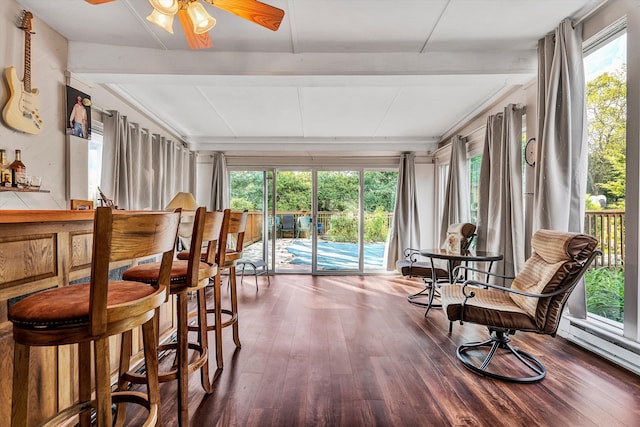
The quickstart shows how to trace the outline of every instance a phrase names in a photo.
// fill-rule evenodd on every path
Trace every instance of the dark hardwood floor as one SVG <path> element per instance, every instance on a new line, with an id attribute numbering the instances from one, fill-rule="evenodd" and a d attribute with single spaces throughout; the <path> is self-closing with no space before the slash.
<path id="1" fill-rule="evenodd" d="M 527 385 L 506 383 L 478 376 L 464 368 L 455 355 L 457 344 L 486 339 L 486 330 L 476 324 L 454 325 L 452 336 L 448 336 L 448 323 L 439 309 L 433 309 L 425 320 L 422 309 L 407 303 L 406 296 L 416 291 L 417 283 L 392 276 L 311 276 L 284 275 L 272 277 L 268 288 L 266 277 L 259 278 L 260 288 L 257 293 L 251 276 L 239 288 L 240 336 L 243 348 L 235 351 L 230 328 L 223 330 L 225 366 L 212 395 L 204 395 L 197 373 L 190 377 L 190 417 L 192 426 L 436 426 L 464 425 L 501 426 L 636 426 L 640 418 L 640 378 L 574 345 L 563 338 L 521 333 L 514 335 L 515 345 L 528 351 L 544 362 L 549 372 L 543 382 Z M 176 382 L 161 384 L 164 426 L 176 426 Z M 211 354 L 216 354 L 211 340 Z"/>

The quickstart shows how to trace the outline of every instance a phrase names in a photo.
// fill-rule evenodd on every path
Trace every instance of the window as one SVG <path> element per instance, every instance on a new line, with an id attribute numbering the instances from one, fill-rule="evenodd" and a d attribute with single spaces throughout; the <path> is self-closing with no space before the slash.
<path id="1" fill-rule="evenodd" d="M 99 206 L 98 202 L 100 198 L 98 190 L 98 186 L 100 185 L 102 160 L 103 138 L 103 123 L 92 119 L 92 126 L 90 139 L 88 145 L 88 194 L 90 199 L 94 201 L 94 205 Z"/>
<path id="2" fill-rule="evenodd" d="M 482 154 L 469 158 L 469 173 L 470 203 L 470 220 L 472 223 L 477 225 L 479 194 L 480 172 L 482 160 Z"/>
<path id="3" fill-rule="evenodd" d="M 445 196 L 449 170 L 449 163 L 444 164 L 439 164 L 437 168 L 438 180 L 437 178 L 439 192 L 438 190 L 437 209 L 437 214 L 438 222 L 437 227 L 439 227 L 442 220 L 444 208 Z M 439 247 L 440 242 L 436 243 Z"/>
<path id="4" fill-rule="evenodd" d="M 625 289 L 624 255 L 625 249 L 626 149 L 627 80 L 626 69 L 626 56 L 627 34 L 624 28 L 608 33 L 586 48 L 584 59 L 587 105 L 588 135 L 588 156 L 589 160 L 585 214 L 585 232 L 598 238 L 603 255 L 598 261 L 598 266 L 585 275 L 587 310 L 592 319 L 605 321 L 622 327 L 624 321 L 625 305 L 624 295 Z"/>

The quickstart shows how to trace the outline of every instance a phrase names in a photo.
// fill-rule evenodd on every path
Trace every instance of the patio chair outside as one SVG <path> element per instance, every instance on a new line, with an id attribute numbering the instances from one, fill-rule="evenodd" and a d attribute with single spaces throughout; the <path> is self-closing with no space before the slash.
<path id="1" fill-rule="evenodd" d="M 306 232 L 306 236 L 310 238 L 311 222 L 311 217 L 309 216 L 300 216 L 302 217 L 298 217 L 297 221 L 296 238 L 300 237 L 301 232 Z"/>
<path id="2" fill-rule="evenodd" d="M 276 215 L 275 220 L 275 231 L 277 237 L 281 232 L 281 224 L 280 217 Z M 268 225 L 267 223 L 268 228 L 267 230 L 269 237 L 271 236 L 273 223 L 273 218 L 272 216 L 268 216 Z"/>
<path id="3" fill-rule="evenodd" d="M 295 218 L 293 214 L 283 214 L 282 217 L 282 224 L 280 230 L 280 237 L 284 237 L 285 233 L 290 233 L 292 238 L 293 237 L 295 236 Z"/>

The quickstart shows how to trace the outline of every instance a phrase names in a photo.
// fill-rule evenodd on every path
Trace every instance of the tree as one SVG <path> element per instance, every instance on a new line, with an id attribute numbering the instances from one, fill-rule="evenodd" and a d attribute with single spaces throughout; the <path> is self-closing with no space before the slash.
<path id="1" fill-rule="evenodd" d="M 311 172 L 282 171 L 277 173 L 276 190 L 276 211 L 311 211 Z"/>
<path id="2" fill-rule="evenodd" d="M 589 194 L 598 195 L 602 194 L 606 196 L 608 207 L 624 208 L 625 192 L 626 148 L 626 66 L 620 70 L 610 73 L 606 72 L 587 83 L 587 107 L 588 129 L 589 167 L 587 190 Z"/>
<path id="3" fill-rule="evenodd" d="M 318 173 L 318 211 L 357 211 L 359 200 L 359 172 L 351 171 L 332 171 Z M 305 171 L 278 171 L 276 185 L 277 202 L 276 207 L 278 212 L 295 211 L 311 211 L 311 172 Z M 364 176 L 365 199 L 364 204 L 366 212 L 374 212 L 380 208 L 386 212 L 392 212 L 394 208 L 397 171 L 365 171 Z M 263 171 L 232 171 L 230 175 L 231 179 L 231 209 L 238 209 L 261 210 L 263 202 Z"/>
<path id="4" fill-rule="evenodd" d="M 358 208 L 359 182 L 359 174 L 356 172 L 323 172 L 318 174 L 318 211 L 350 211 L 355 212 Z"/>
<path id="5" fill-rule="evenodd" d="M 364 185 L 365 191 L 364 200 L 366 212 L 376 212 L 380 206 L 384 212 L 393 212 L 394 208 L 398 171 L 364 171 Z"/>
<path id="6" fill-rule="evenodd" d="M 238 210 L 261 210 L 263 203 L 263 184 L 263 172 L 259 171 L 233 171 L 230 175 L 230 186 L 231 192 L 230 196 L 231 202 L 231 209 Z"/>

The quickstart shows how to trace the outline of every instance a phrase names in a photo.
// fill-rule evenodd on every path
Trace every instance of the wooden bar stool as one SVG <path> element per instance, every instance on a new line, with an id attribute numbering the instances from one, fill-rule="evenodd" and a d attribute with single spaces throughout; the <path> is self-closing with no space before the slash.
<path id="1" fill-rule="evenodd" d="M 158 378 L 157 339 L 154 317 L 157 308 L 165 302 L 180 215 L 176 213 L 142 212 L 130 213 L 100 206 L 95 213 L 90 283 L 69 285 L 47 290 L 25 298 L 10 308 L 8 318 L 13 323 L 14 361 L 12 407 L 12 426 L 26 426 L 28 422 L 29 355 L 31 346 L 54 346 L 78 344 L 79 366 L 78 372 L 79 402 L 68 408 L 64 409 L 43 425 L 48 426 L 60 425 L 65 420 L 80 413 L 80 426 L 90 426 L 91 408 L 96 410 L 97 426 L 112 427 L 112 403 L 131 402 L 144 405 L 149 411 L 145 426 L 160 423 L 160 399 Z M 130 391 L 111 392 L 109 337 L 142 325 L 146 371 L 147 394 Z M 109 262 L 132 259 L 162 253 L 161 266 L 156 288 L 142 282 L 109 279 Z M 92 343 L 95 369 L 95 400 L 91 400 L 92 388 L 91 361 Z"/>
<path id="2" fill-rule="evenodd" d="M 227 228 L 227 232 L 220 236 L 218 251 L 218 263 L 220 270 L 228 268 L 230 277 L 229 283 L 231 304 L 229 308 L 221 308 L 221 295 L 220 274 L 216 276 L 213 284 L 214 294 L 214 308 L 206 309 L 206 302 L 204 298 L 198 300 L 198 312 L 205 311 L 209 314 L 213 314 L 215 321 L 207 326 L 209 331 L 215 331 L 216 359 L 218 369 L 214 377 L 214 382 L 221 372 L 223 365 L 222 340 L 222 329 L 229 326 L 233 326 L 233 338 L 237 348 L 241 347 L 239 336 L 236 282 L 236 263 L 242 256 L 244 238 L 248 215 L 248 211 L 233 211 L 226 209 L 223 229 Z M 178 258 L 185 257 L 184 252 L 179 254 Z M 188 330 L 195 330 L 195 326 L 190 326 Z M 227 317 L 224 322 L 222 318 L 223 314 Z M 190 317 L 197 313 L 191 312 Z"/>
<path id="3" fill-rule="evenodd" d="M 176 351 L 178 363 L 176 368 L 159 374 L 159 383 L 178 379 L 178 420 L 180 426 L 188 426 L 188 375 L 200 369 L 202 387 L 208 395 L 213 391 L 209 374 L 207 325 L 206 312 L 198 316 L 198 325 L 194 328 L 198 333 L 198 342 L 189 342 L 188 333 L 188 314 L 187 301 L 189 292 L 204 290 L 210 278 L 217 275 L 218 269 L 215 258 L 220 234 L 223 227 L 224 213 L 219 211 L 215 212 L 206 212 L 206 208 L 201 207 L 196 210 L 188 259 L 174 261 L 170 275 L 169 294 L 176 296 L 177 310 L 177 342 L 160 345 L 157 350 L 161 352 L 169 350 Z M 144 376 L 130 371 L 129 361 L 131 356 L 131 331 L 124 333 L 121 360 L 121 374 L 119 384 L 120 388 L 126 388 L 129 382 L 140 383 L 144 382 Z M 161 265 L 156 263 L 138 265 L 123 272 L 123 279 L 148 283 L 154 285 L 157 281 Z M 190 362 L 189 349 L 198 353 L 198 357 Z M 198 300 L 203 301 L 205 292 L 198 292 Z M 203 244 L 207 247 L 203 255 Z"/>
<path id="4" fill-rule="evenodd" d="M 209 327 L 209 330 L 215 330 L 217 347 L 216 348 L 218 369 L 223 369 L 222 340 L 222 328 L 232 326 L 233 332 L 233 339 L 237 349 L 241 347 L 239 335 L 237 295 L 236 265 L 237 261 L 242 258 L 243 252 L 243 245 L 248 215 L 248 210 L 242 211 L 231 211 L 229 215 L 229 222 L 227 240 L 224 253 L 224 261 L 220 264 L 222 269 L 228 269 L 230 278 L 229 283 L 231 304 L 229 309 L 225 309 L 221 308 L 220 285 L 215 299 L 216 305 L 213 310 L 208 308 L 207 313 L 214 313 L 215 317 L 215 324 Z M 228 319 L 222 322 L 222 314 L 228 315 Z"/>

